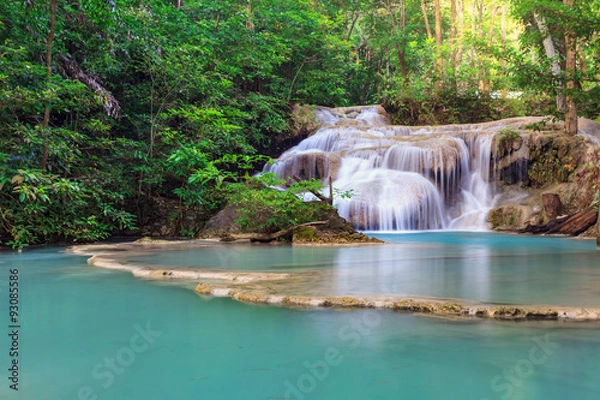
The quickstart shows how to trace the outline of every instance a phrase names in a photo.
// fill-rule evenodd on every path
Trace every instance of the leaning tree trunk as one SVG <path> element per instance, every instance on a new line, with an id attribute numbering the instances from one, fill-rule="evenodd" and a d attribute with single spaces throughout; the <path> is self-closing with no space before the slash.
<path id="1" fill-rule="evenodd" d="M 557 54 L 552 37 L 549 32 L 546 23 L 545 18 L 541 15 L 537 13 L 534 13 L 534 19 L 543 38 L 543 43 L 546 55 L 552 62 L 552 67 L 551 69 L 552 75 L 556 80 L 560 80 L 561 69 L 558 60 Z M 559 112 L 565 111 L 565 99 L 563 93 L 563 87 L 561 82 L 559 85 L 559 93 L 557 94 L 556 101 L 557 108 Z"/>
<path id="2" fill-rule="evenodd" d="M 423 15 L 426 28 L 427 36 L 430 40 L 432 38 L 432 34 L 430 25 L 424 0 L 422 0 L 420 1 L 421 5 L 421 10 Z"/>
<path id="3" fill-rule="evenodd" d="M 567 90 L 566 96 L 565 131 L 568 134 L 573 136 L 577 134 L 578 125 L 577 120 L 577 110 L 573 93 L 576 87 L 576 71 L 577 51 L 576 47 L 577 43 L 576 35 L 572 28 L 566 29 L 565 37 L 566 59 L 566 70 L 567 82 L 566 86 Z M 572 7 L 576 0 L 564 0 L 564 5 L 568 7 Z"/>
<path id="4" fill-rule="evenodd" d="M 56 16 L 56 10 L 57 0 L 51 0 L 50 17 L 50 22 L 49 33 L 47 41 L 46 52 L 47 84 L 49 90 L 52 74 L 52 46 L 55 34 Z M 45 108 L 43 122 L 42 145 L 42 156 L 40 168 L 46 171 L 48 162 L 48 143 L 49 137 L 48 133 L 51 108 L 50 99 L 48 99 Z"/>

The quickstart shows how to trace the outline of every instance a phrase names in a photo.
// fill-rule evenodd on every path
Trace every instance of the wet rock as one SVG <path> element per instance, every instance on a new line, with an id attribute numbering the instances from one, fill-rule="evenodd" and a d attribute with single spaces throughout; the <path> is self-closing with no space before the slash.
<path id="1" fill-rule="evenodd" d="M 323 304 L 324 307 L 332 307 L 338 306 L 338 307 L 361 308 L 369 307 L 368 303 L 359 299 L 350 297 L 343 297 L 339 298 L 333 297 L 328 297 L 324 299 Z"/>
<path id="2" fill-rule="evenodd" d="M 536 122 L 536 131 L 527 130 L 509 131 L 496 135 L 493 150 L 493 175 L 501 185 L 501 196 L 504 191 L 511 191 L 515 188 L 525 191 L 537 200 L 537 204 L 532 204 L 528 198 L 523 202 L 517 201 L 516 205 L 538 206 L 544 208 L 545 212 L 539 215 L 527 212 L 531 224 L 544 224 L 564 214 L 572 214 L 585 209 L 593 202 L 596 192 L 595 186 L 600 176 L 600 148 L 581 135 L 573 136 L 566 135 L 560 131 L 561 125 Z M 498 222 L 499 229 L 511 229 L 509 212 L 515 209 L 489 213 L 491 218 Z M 520 218 L 512 218 L 515 223 Z M 515 224 L 519 229 L 520 224 Z"/>
<path id="3" fill-rule="evenodd" d="M 267 303 L 269 299 L 268 295 L 259 294 L 248 292 L 237 292 L 237 293 L 233 295 L 233 298 L 239 301 L 250 303 Z"/>
<path id="4" fill-rule="evenodd" d="M 277 165 L 271 166 L 271 171 L 276 173 L 277 177 L 286 180 L 292 180 L 294 176 L 304 180 L 315 179 L 319 179 L 325 182 L 331 179 L 336 181 L 341 162 L 341 158 L 331 153 L 315 152 L 311 153 L 292 154 L 277 161 Z"/>
<path id="5" fill-rule="evenodd" d="M 477 308 L 474 314 L 479 317 L 485 317 L 489 316 L 489 312 L 487 309 L 483 308 Z"/>
<path id="6" fill-rule="evenodd" d="M 445 303 L 440 306 L 440 310 L 445 313 L 459 313 L 463 312 L 463 308 L 460 304 L 452 303 Z"/>
<path id="7" fill-rule="evenodd" d="M 523 318 L 527 316 L 527 312 L 525 309 L 518 307 L 499 307 L 494 310 L 493 315 L 494 317 L 507 318 Z"/>
<path id="8" fill-rule="evenodd" d="M 492 156 L 494 169 L 494 174 L 497 180 L 507 185 L 521 184 L 525 185 L 529 184 L 528 170 L 529 164 L 529 136 L 525 133 L 513 131 L 501 132 L 494 137 L 492 148 L 493 152 Z"/>
<path id="9" fill-rule="evenodd" d="M 315 111 L 317 107 L 309 105 L 294 104 L 291 115 L 290 125 L 290 129 L 275 136 L 270 146 L 263 149 L 263 153 L 273 158 L 277 158 L 286 150 L 296 145 L 304 139 L 315 133 L 321 125 L 317 120 L 315 115 Z"/>
<path id="10" fill-rule="evenodd" d="M 432 304 L 420 302 L 415 301 L 411 299 L 407 299 L 398 302 L 394 302 L 392 308 L 396 310 L 403 311 L 417 312 L 424 313 L 434 313 L 435 308 Z"/>
<path id="11" fill-rule="evenodd" d="M 301 306 L 306 307 L 315 306 L 315 302 L 312 298 L 308 297 L 292 296 L 287 296 L 282 299 L 281 303 L 285 305 L 294 306 Z"/>
<path id="12" fill-rule="evenodd" d="M 527 312 L 526 316 L 527 318 L 536 319 L 536 318 L 543 319 L 557 319 L 559 315 L 559 311 L 552 309 L 542 309 L 538 310 L 532 310 Z"/>
<path id="13" fill-rule="evenodd" d="M 153 270 L 150 272 L 148 277 L 151 278 L 168 278 L 173 276 L 173 271 L 158 269 L 157 270 Z"/>
<path id="14" fill-rule="evenodd" d="M 206 295 L 210 295 L 212 291 L 212 286 L 202 283 L 201 283 L 196 286 L 195 291 L 196 293 Z"/>
<path id="15" fill-rule="evenodd" d="M 487 216 L 487 220 L 491 225 L 493 230 L 499 230 L 510 231 L 524 228 L 529 220 L 529 215 L 528 208 L 524 206 L 512 205 L 505 205 L 492 209 Z"/>

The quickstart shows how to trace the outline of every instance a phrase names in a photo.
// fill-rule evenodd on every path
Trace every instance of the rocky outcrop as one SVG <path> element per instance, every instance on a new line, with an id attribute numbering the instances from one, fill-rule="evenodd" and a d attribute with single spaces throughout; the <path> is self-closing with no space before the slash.
<path id="1" fill-rule="evenodd" d="M 588 209 L 594 203 L 597 191 L 596 186 L 600 180 L 600 148 L 585 135 L 569 136 L 562 133 L 560 124 L 549 124 L 542 121 L 531 124 L 528 128 L 515 131 L 504 131 L 495 136 L 493 148 L 493 174 L 499 185 L 500 192 L 521 192 L 520 196 L 498 202 L 499 206 L 489 211 L 488 220 L 494 229 L 538 233 L 579 234 L 583 232 L 590 232 L 591 214 Z"/>
<path id="2" fill-rule="evenodd" d="M 488 213 L 487 220 L 493 229 L 499 231 L 514 231 L 519 229 L 523 229 L 528 225 L 531 220 L 532 215 L 529 207 L 518 205 L 504 205 L 493 209 Z"/>
<path id="3" fill-rule="evenodd" d="M 228 205 L 208 221 L 198 236 L 202 238 L 218 237 L 222 238 L 231 237 L 232 235 L 241 234 L 242 230 L 238 220 L 240 214 L 236 205 Z"/>
<path id="4" fill-rule="evenodd" d="M 146 211 L 144 220 L 140 222 L 140 228 L 138 232 L 124 232 L 127 236 L 134 235 L 136 236 L 140 235 L 150 237 L 167 237 L 171 238 L 180 237 L 189 237 L 194 235 L 202 225 L 204 221 L 204 217 L 194 210 L 186 206 L 179 200 L 160 197 L 152 198 L 152 202 Z"/>
<path id="5" fill-rule="evenodd" d="M 293 157 L 283 157 L 277 160 L 277 165 L 271 167 L 271 171 L 274 171 L 278 177 L 283 179 L 295 176 L 303 180 L 318 179 L 327 182 L 329 179 L 336 180 L 341 163 L 341 158 L 335 154 L 320 152 L 313 152 L 294 155 Z"/>
<path id="6" fill-rule="evenodd" d="M 269 145 L 262 149 L 260 149 L 262 153 L 274 158 L 278 157 L 286 150 L 298 144 L 299 142 L 315 133 L 321 125 L 317 120 L 315 116 L 315 106 L 298 104 L 294 104 L 291 113 L 289 123 L 289 129 L 285 132 L 277 135 Z"/>
<path id="7" fill-rule="evenodd" d="M 293 235 L 292 242 L 294 245 L 304 244 L 378 244 L 383 243 L 383 241 L 368 236 L 355 230 L 350 223 L 341 217 L 336 213 L 330 214 L 326 224 L 317 226 L 309 226 L 296 230 Z"/>
<path id="8" fill-rule="evenodd" d="M 248 240 L 252 242 L 261 242 L 266 243 L 278 240 L 282 240 L 296 244 L 372 244 L 383 243 L 381 240 L 369 237 L 355 230 L 350 223 L 341 217 L 334 208 L 316 201 L 315 206 L 318 210 L 317 221 L 288 227 L 271 234 L 266 234 L 258 232 L 245 232 L 238 221 L 239 215 L 238 208 L 234 205 L 229 205 L 208 221 L 198 237 L 203 238 L 219 238 L 224 241 L 241 240 Z"/>

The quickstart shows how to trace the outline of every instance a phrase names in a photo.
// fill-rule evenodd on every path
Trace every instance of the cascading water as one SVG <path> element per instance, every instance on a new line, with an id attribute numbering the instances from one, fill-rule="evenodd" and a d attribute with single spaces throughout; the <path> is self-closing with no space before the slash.
<path id="1" fill-rule="evenodd" d="M 333 201 L 340 215 L 348 220 L 358 229 L 390 231 L 406 230 L 447 229 L 486 230 L 486 215 L 492 205 L 493 195 L 490 183 L 490 169 L 493 135 L 506 127 L 508 123 L 503 121 L 481 124 L 426 127 L 390 126 L 381 107 L 355 107 L 334 109 L 319 108 L 314 113 L 322 125 L 317 132 L 286 152 L 272 165 L 267 165 L 264 170 L 275 173 L 279 178 L 287 179 L 295 176 L 304 179 L 318 178 L 328 182 L 330 178 L 335 189 L 342 192 L 352 191 L 352 198 L 337 198 Z"/>

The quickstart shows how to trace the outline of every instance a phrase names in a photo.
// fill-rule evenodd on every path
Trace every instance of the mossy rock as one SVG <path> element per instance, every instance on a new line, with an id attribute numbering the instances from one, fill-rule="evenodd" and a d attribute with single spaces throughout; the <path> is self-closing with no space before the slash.
<path id="1" fill-rule="evenodd" d="M 262 294 L 257 294 L 249 292 L 238 292 L 233 296 L 236 300 L 249 303 L 266 303 L 269 299 L 270 298 L 266 295 Z"/>
<path id="2" fill-rule="evenodd" d="M 527 207 L 515 205 L 505 205 L 492 209 L 487 216 L 487 220 L 491 225 L 492 229 L 497 230 L 510 230 L 510 231 L 524 228 L 527 222 Z"/>
<path id="3" fill-rule="evenodd" d="M 541 310 L 534 310 L 528 311 L 526 316 L 527 318 L 538 319 L 557 319 L 559 314 L 557 310 L 551 309 L 545 309 Z"/>
<path id="4" fill-rule="evenodd" d="M 341 307 L 358 308 L 362 308 L 369 307 L 369 304 L 356 298 L 348 297 L 343 297 L 339 298 L 333 297 L 329 297 L 324 299 L 323 306 L 326 307 Z"/>
<path id="5" fill-rule="evenodd" d="M 411 299 L 406 299 L 408 300 L 403 300 L 398 302 L 394 302 L 392 308 L 396 310 L 402 311 L 406 311 L 426 313 L 432 313 L 435 311 L 435 307 L 432 304 L 420 302 L 415 301 Z"/>
<path id="6" fill-rule="evenodd" d="M 442 312 L 449 313 L 460 313 L 463 311 L 463 307 L 461 305 L 454 303 L 445 303 L 441 305 L 440 309 Z"/>
<path id="7" fill-rule="evenodd" d="M 527 310 L 519 307 L 500 307 L 494 310 L 493 316 L 503 318 L 523 318 L 527 316 Z"/>
<path id="8" fill-rule="evenodd" d="M 543 135 L 539 133 L 531 136 L 530 144 L 529 171 L 529 177 L 534 187 L 542 187 L 550 184 L 559 183 L 566 183 L 574 180 L 573 174 L 581 164 L 585 146 L 587 146 L 580 136 L 571 136 L 560 133 L 555 133 Z"/>
<path id="9" fill-rule="evenodd" d="M 303 227 L 296 230 L 293 235 L 293 242 L 305 242 L 303 243 L 313 242 L 318 240 L 318 236 L 314 227 Z"/>
<path id="10" fill-rule="evenodd" d="M 196 286 L 195 291 L 195 292 L 199 294 L 203 294 L 207 295 L 211 294 L 212 290 L 212 286 L 206 284 L 200 283 Z"/>

